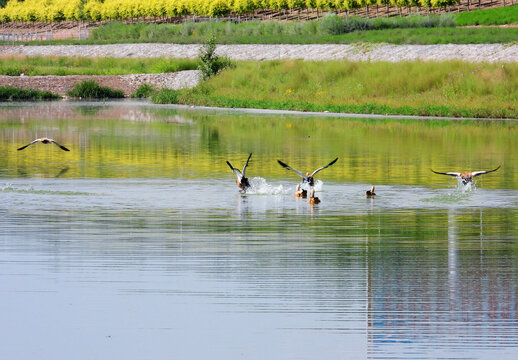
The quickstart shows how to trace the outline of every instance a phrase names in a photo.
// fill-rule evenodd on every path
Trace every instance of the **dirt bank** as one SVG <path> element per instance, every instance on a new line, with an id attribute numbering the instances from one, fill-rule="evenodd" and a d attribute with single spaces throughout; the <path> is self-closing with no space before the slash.
<path id="1" fill-rule="evenodd" d="M 193 87 L 199 82 L 199 72 L 194 70 L 173 73 L 151 74 L 122 75 L 112 76 L 91 76 L 87 75 L 83 76 L 78 75 L 66 76 L 0 76 L 0 85 L 5 86 L 12 86 L 16 87 L 50 91 L 57 94 L 64 95 L 71 89 L 76 82 L 92 79 L 98 82 L 100 85 L 122 90 L 126 95 L 130 95 L 141 85 L 145 83 L 149 84 L 157 88 L 164 88 L 177 89 Z"/>

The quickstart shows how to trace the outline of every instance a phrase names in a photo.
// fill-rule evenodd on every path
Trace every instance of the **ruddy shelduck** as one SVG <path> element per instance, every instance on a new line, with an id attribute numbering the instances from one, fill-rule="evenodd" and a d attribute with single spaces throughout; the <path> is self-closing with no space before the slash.
<path id="1" fill-rule="evenodd" d="M 243 191 L 245 191 L 250 188 L 250 184 L 248 179 L 246 176 L 246 170 L 249 163 L 249 161 L 252 155 L 252 153 L 251 152 L 241 172 L 239 169 L 233 167 L 229 161 L 225 161 L 237 177 L 236 182 L 237 186 Z"/>
<path id="2" fill-rule="evenodd" d="M 56 145 L 60 148 L 65 151 L 70 151 L 69 149 L 61 145 L 51 138 L 43 137 L 44 138 L 39 138 L 34 140 L 28 144 L 17 149 L 18 150 L 22 150 L 35 143 L 40 142 L 44 144 L 48 144 L 52 143 Z"/>

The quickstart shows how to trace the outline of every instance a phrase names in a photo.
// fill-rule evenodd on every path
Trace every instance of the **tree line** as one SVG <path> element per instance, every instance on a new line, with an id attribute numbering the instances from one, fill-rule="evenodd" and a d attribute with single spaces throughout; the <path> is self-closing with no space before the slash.
<path id="1" fill-rule="evenodd" d="M 206 16 L 224 16 L 231 13 L 240 14 L 248 14 L 262 10 L 283 10 L 304 9 L 338 11 L 354 10 L 359 8 L 373 6 L 390 6 L 399 8 L 413 6 L 428 8 L 440 8 L 456 4 L 459 0 L 103 0 L 7 0 L 0 0 L 0 6 L 5 4 L 0 10 L 0 22 L 20 21 L 25 22 L 55 22 L 71 20 L 90 20 L 94 21 L 105 20 L 117 20 L 146 18 L 174 17 L 187 15 Z"/>

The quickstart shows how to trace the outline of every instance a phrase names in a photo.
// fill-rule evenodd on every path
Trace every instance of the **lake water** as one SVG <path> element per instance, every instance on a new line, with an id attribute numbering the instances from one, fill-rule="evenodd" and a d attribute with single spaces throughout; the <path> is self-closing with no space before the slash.
<path id="1" fill-rule="evenodd" d="M 510 121 L 474 121 L 347 119 L 247 114 L 156 107 L 138 103 L 90 104 L 56 103 L 0 106 L 0 339 L 0 359 L 517 359 L 518 353 L 518 123 Z M 339 162 L 317 174 L 316 194 L 323 202 L 314 206 L 292 196 L 299 176 L 278 166 L 277 158 L 302 171 L 312 171 L 337 157 Z M 499 171 L 478 177 L 472 189 L 459 188 L 455 178 L 433 174 L 430 170 L 447 171 L 490 169 L 502 164 Z M 242 168 L 249 153 L 253 153 L 247 172 L 253 186 L 251 193 L 241 195 L 226 161 Z M 40 136 L 49 136 L 72 150 L 66 153 L 53 145 L 35 144 L 20 152 L 15 149 Z M 364 193 L 375 184 L 377 197 L 367 199 Z"/>

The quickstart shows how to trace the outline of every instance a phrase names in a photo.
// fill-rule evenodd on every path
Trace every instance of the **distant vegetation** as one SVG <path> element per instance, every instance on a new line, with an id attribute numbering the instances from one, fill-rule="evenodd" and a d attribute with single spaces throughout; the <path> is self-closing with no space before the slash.
<path id="1" fill-rule="evenodd" d="M 217 42 L 221 44 L 293 44 L 332 43 L 381 42 L 397 44 L 430 44 L 453 43 L 460 44 L 483 43 L 506 43 L 515 42 L 518 37 L 518 28 L 454 28 L 455 19 L 453 15 L 399 17 L 370 19 L 355 17 L 342 18 L 335 15 L 329 15 L 318 21 L 296 22 L 263 22 L 255 21 L 238 24 L 212 21 L 193 24 L 188 22 L 181 25 L 140 23 L 132 25 L 126 25 L 119 22 L 110 23 L 93 30 L 89 40 L 79 42 L 75 40 L 59 43 L 129 43 L 142 42 L 165 43 L 203 43 L 212 34 L 217 37 Z"/>
<path id="2" fill-rule="evenodd" d="M 26 0 L 22 2 L 15 0 L 9 0 L 4 8 L 0 10 L 0 20 L 4 22 L 13 21 L 33 22 L 38 21 L 91 20 L 116 20 L 140 18 L 154 18 L 175 17 L 184 15 L 207 16 L 224 16 L 231 13 L 243 15 L 260 10 L 287 11 L 305 9 L 312 9 L 320 11 L 337 11 L 354 10 L 362 7 L 373 6 L 378 2 L 373 0 L 259 0 L 141 0 Z M 442 8 L 455 5 L 458 0 L 414 0 L 410 1 L 392 0 L 380 0 L 380 4 L 399 8 L 411 5 L 426 8 Z"/>
<path id="3" fill-rule="evenodd" d="M 514 24 L 518 24 L 518 3 L 517 5 L 484 10 L 477 10 L 469 12 L 465 12 L 459 13 L 456 17 L 456 25 L 460 26 L 473 25 L 491 25 Z"/>
<path id="4" fill-rule="evenodd" d="M 178 103 L 179 99 L 179 91 L 171 89 L 161 89 L 152 95 L 152 102 L 156 104 L 174 104 Z"/>
<path id="5" fill-rule="evenodd" d="M 36 56 L 23 58 L 17 57 L 0 58 L 0 75 L 18 76 L 24 74 L 29 76 L 40 75 L 118 75 L 148 73 L 161 73 L 174 72 L 184 70 L 193 70 L 197 68 L 197 61 L 193 59 L 151 58 L 142 59 L 122 58 L 99 58 L 77 57 L 50 57 Z"/>
<path id="6" fill-rule="evenodd" d="M 88 99 L 103 99 L 120 98 L 124 98 L 124 94 L 122 90 L 118 90 L 112 89 L 108 87 L 101 86 L 93 80 L 85 80 L 87 81 L 78 82 L 74 85 L 73 89 L 67 93 L 68 96 L 77 98 Z"/>
<path id="7" fill-rule="evenodd" d="M 0 86 L 0 101 L 24 101 L 47 100 L 53 100 L 61 98 L 60 96 L 52 93 L 48 91 L 42 91 L 31 89 L 24 89 L 8 86 Z"/>
<path id="8" fill-rule="evenodd" d="M 192 89 L 181 90 L 173 102 L 213 106 L 286 109 L 293 110 L 393 114 L 468 117 L 495 117 L 518 118 L 518 64 L 476 64 L 457 61 L 441 62 L 403 62 L 399 63 L 331 61 L 320 62 L 302 61 L 265 61 L 261 62 L 238 62 L 235 68 L 230 68 Z"/>
<path id="9" fill-rule="evenodd" d="M 131 94 L 131 98 L 138 98 L 140 99 L 149 98 L 155 94 L 157 90 L 152 86 L 148 84 L 142 84 L 136 89 L 134 93 Z"/>
<path id="10" fill-rule="evenodd" d="M 455 18 L 452 14 L 383 18 L 340 17 L 334 14 L 327 14 L 322 19 L 304 22 L 267 22 L 253 21 L 236 24 L 231 22 L 208 21 L 199 23 L 186 22 L 180 25 L 139 23 L 131 25 L 126 25 L 119 22 L 108 23 L 92 31 L 91 38 L 95 40 L 109 40 L 113 39 L 139 41 L 168 42 L 180 37 L 205 38 L 210 35 L 214 35 L 219 38 L 224 37 L 247 37 L 303 35 L 336 35 L 348 33 L 355 31 L 402 28 L 455 27 Z"/>
<path id="11" fill-rule="evenodd" d="M 222 57 L 215 54 L 216 46 L 216 40 L 213 34 L 209 39 L 204 45 L 201 50 L 198 57 L 198 68 L 201 72 L 203 81 L 211 77 L 218 74 L 222 70 L 227 67 L 231 66 L 231 62 L 228 58 Z"/>

